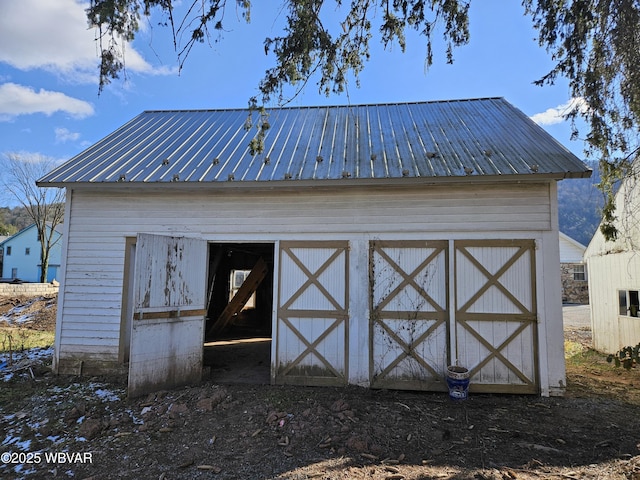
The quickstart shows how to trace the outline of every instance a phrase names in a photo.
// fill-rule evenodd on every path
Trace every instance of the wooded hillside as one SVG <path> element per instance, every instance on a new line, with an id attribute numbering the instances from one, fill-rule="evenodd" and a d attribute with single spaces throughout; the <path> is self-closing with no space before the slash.
<path id="1" fill-rule="evenodd" d="M 0 207 L 0 236 L 7 236 L 12 235 L 32 224 L 33 221 L 27 212 L 25 208 L 21 206 L 11 208 L 9 207 Z"/>
<path id="2" fill-rule="evenodd" d="M 587 246 L 599 225 L 601 218 L 600 210 L 603 204 L 603 193 L 595 187 L 600 181 L 600 177 L 597 162 L 585 162 L 593 171 L 592 177 L 587 179 L 570 179 L 559 182 L 558 190 L 559 212 L 559 230 L 585 246 Z"/>

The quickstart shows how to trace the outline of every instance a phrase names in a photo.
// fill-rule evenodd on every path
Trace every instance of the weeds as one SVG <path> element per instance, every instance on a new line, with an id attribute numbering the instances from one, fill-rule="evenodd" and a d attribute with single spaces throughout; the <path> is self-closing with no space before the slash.
<path id="1" fill-rule="evenodd" d="M 630 370 L 637 364 L 639 360 L 640 348 L 640 342 L 635 346 L 627 346 L 623 348 L 615 354 L 611 354 L 607 356 L 607 363 L 614 363 L 616 367 L 622 366 L 625 370 Z"/>
<path id="2" fill-rule="evenodd" d="M 36 330 L 20 326 L 19 327 L 9 326 L 0 326 L 0 354 L 9 353 L 9 363 L 11 363 L 11 359 L 14 352 L 24 351 L 31 348 L 44 347 L 52 346 L 54 339 L 54 331 L 44 331 Z"/>

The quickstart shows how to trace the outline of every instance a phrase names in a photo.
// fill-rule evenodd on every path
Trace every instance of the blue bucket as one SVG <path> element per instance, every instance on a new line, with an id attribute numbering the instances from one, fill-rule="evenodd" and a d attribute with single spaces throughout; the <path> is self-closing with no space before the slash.
<path id="1" fill-rule="evenodd" d="M 466 368 L 458 366 L 449 366 L 447 369 L 447 376 L 446 380 L 449 391 L 449 396 L 451 400 L 459 401 L 468 399 L 469 377 L 469 372 Z"/>

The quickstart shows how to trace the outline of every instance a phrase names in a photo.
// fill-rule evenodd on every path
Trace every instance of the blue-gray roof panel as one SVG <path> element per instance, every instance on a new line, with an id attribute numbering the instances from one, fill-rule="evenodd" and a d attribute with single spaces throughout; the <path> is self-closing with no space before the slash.
<path id="1" fill-rule="evenodd" d="M 293 107 L 270 109 L 264 153 L 252 156 L 248 145 L 257 132 L 255 125 L 247 128 L 248 110 L 148 111 L 144 112 L 39 180 L 40 185 L 53 184 L 123 182 L 257 182 L 290 180 L 375 179 L 410 177 L 437 178 L 463 176 L 485 176 L 545 174 L 563 177 L 586 177 L 591 171 L 576 157 L 520 111 L 501 98 L 394 104 L 318 107 Z M 258 118 L 254 112 L 252 122 Z"/>

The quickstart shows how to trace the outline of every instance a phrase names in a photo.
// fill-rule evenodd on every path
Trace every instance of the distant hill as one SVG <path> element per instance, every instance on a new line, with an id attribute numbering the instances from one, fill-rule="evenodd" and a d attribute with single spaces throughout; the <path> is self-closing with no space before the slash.
<path id="1" fill-rule="evenodd" d="M 12 235 L 32 224 L 33 222 L 31 218 L 24 207 L 20 206 L 17 206 L 12 208 L 8 207 L 0 207 L 0 235 Z"/>
<path id="2" fill-rule="evenodd" d="M 599 225 L 601 218 L 600 210 L 603 204 L 603 196 L 596 186 L 600 179 L 598 164 L 594 162 L 585 162 L 593 171 L 592 177 L 588 179 L 571 179 L 560 181 L 558 187 L 559 217 L 559 230 L 585 246 L 587 246 Z"/>

